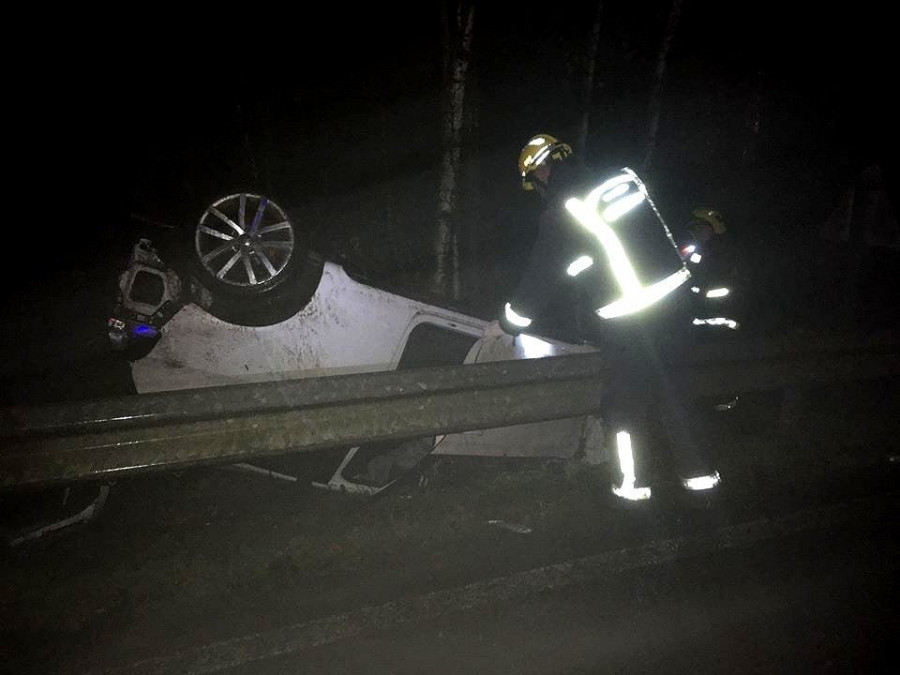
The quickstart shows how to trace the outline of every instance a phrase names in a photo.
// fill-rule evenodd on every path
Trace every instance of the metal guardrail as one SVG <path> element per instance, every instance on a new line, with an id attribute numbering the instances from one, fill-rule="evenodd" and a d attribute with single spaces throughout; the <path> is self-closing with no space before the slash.
<path id="1" fill-rule="evenodd" d="M 471 430 L 579 416 L 598 411 L 604 393 L 605 359 L 601 352 L 577 355 L 316 378 L 157 393 L 98 400 L 0 410 L 0 488 L 25 487 L 87 479 L 109 478 L 141 471 L 185 468 L 194 465 L 237 463 L 260 457 Z M 895 334 L 864 337 L 835 335 L 706 344 L 686 365 L 694 394 L 703 395 L 781 388 L 809 384 L 891 377 L 900 375 L 900 341 Z"/>

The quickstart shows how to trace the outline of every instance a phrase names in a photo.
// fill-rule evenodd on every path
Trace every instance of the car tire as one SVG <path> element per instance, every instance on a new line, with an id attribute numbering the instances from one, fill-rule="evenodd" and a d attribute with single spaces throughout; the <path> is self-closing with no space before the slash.
<path id="1" fill-rule="evenodd" d="M 188 235 L 184 245 L 189 252 L 192 300 L 215 317 L 230 323 L 248 326 L 264 326 L 279 323 L 293 316 L 307 305 L 317 289 L 323 271 L 323 262 L 311 253 L 303 236 L 282 207 L 266 196 L 249 192 L 236 192 L 217 199 L 207 206 Z"/>

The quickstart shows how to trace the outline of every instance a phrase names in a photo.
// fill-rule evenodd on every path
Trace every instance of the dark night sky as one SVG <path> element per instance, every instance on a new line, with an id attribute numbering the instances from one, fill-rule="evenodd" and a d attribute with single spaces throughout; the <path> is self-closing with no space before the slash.
<path id="1" fill-rule="evenodd" d="M 48 39 L 54 58 L 31 62 L 18 73 L 22 86 L 12 88 L 25 129 L 35 128 L 28 158 L 34 169 L 27 174 L 46 187 L 84 180 L 119 192 L 125 175 L 169 171 L 181 154 L 232 141 L 236 103 L 241 103 L 244 120 L 278 155 L 337 163 L 335 152 L 353 153 L 354 130 L 364 135 L 379 103 L 390 111 L 432 100 L 439 84 L 440 30 L 437 3 L 417 3 L 405 8 L 324 6 L 308 17 L 261 12 L 259 17 L 221 15 L 187 19 L 147 14 L 115 24 L 65 27 L 66 36 Z M 817 9 L 817 14 L 787 14 L 784 3 L 685 0 L 677 38 L 670 55 L 669 74 L 675 79 L 680 65 L 707 74 L 694 96 L 711 95 L 760 75 L 774 96 L 790 95 L 822 117 L 805 121 L 831 130 L 837 142 L 851 134 L 871 145 L 891 117 L 888 97 L 893 67 L 888 60 L 892 25 L 875 3 Z M 557 96 L 554 80 L 572 66 L 558 57 L 586 39 L 595 2 L 557 2 L 552 10 L 536 6 L 510 8 L 489 2 L 476 8 L 475 47 L 483 132 L 479 142 L 514 157 L 524 137 L 541 128 L 560 126 L 567 114 L 552 110 L 545 99 Z M 615 89 L 617 74 L 653 68 L 670 3 L 664 0 L 636 3 L 606 1 L 595 105 L 603 106 L 621 92 Z M 405 137 L 388 139 L 397 154 L 435 130 L 426 105 L 421 117 L 404 120 Z M 629 111 L 636 126 L 645 125 L 646 108 Z M 678 80 L 668 79 L 667 92 L 678 88 Z M 93 18 L 80 16 L 79 22 L 91 24 Z M 561 109 L 572 102 L 557 98 Z"/>
<path id="2" fill-rule="evenodd" d="M 343 8 L 323 9 L 314 22 L 263 21 L 230 27 L 226 18 L 219 27 L 169 37 L 159 32 L 156 49 L 134 39 L 116 81 L 96 81 L 111 96 L 120 132 L 111 146 L 140 171 L 154 161 L 164 166 L 185 147 L 211 146 L 234 129 L 234 105 L 238 103 L 263 152 L 275 152 L 301 173 L 300 180 L 315 182 L 316 171 L 304 170 L 313 162 L 334 166 L 324 184 L 311 186 L 313 192 L 332 189 L 362 168 L 370 144 L 360 138 L 371 134 L 377 114 L 397 119 L 402 131 L 384 140 L 403 166 L 420 142 L 435 150 L 433 100 L 439 84 L 440 34 L 438 13 L 427 3 L 399 14 L 380 7 L 348 12 Z M 666 95 L 679 91 L 679 72 L 703 73 L 692 85 L 695 99 L 733 90 L 735 98 L 744 95 L 754 77 L 761 77 L 765 94 L 782 99 L 790 113 L 805 117 L 800 124 L 822 132 L 821 143 L 834 142 L 835 155 L 849 151 L 839 145 L 846 140 L 857 153 L 878 151 L 879 137 L 889 119 L 890 41 L 885 22 L 863 4 L 823 10 L 817 15 L 786 14 L 783 2 L 728 3 L 686 0 L 678 33 L 670 55 Z M 514 157 L 524 137 L 545 125 L 561 130 L 571 118 L 572 102 L 558 94 L 560 75 L 579 75 L 564 59 L 572 44 L 585 42 L 594 2 L 557 3 L 554 13 L 535 6 L 510 10 L 492 3 L 476 10 L 475 56 L 482 129 L 478 143 Z M 642 3 L 606 2 L 596 101 L 602 111 L 622 93 L 623 81 L 653 69 L 670 2 L 660 0 Z M 638 97 L 628 114 L 635 128 L 646 126 L 646 102 Z M 720 109 L 723 116 L 737 114 L 746 101 L 734 100 L 735 109 Z M 639 82 L 629 85 L 640 93 L 645 85 Z M 599 113 L 596 124 L 607 122 Z"/>

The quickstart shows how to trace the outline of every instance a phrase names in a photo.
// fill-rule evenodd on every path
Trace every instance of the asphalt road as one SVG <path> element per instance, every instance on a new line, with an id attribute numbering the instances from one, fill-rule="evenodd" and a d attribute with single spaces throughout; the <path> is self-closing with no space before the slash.
<path id="1" fill-rule="evenodd" d="M 804 512 L 810 519 L 822 518 L 821 529 L 780 534 L 759 524 L 758 539 L 741 545 L 729 539 L 739 528 L 722 530 L 711 537 L 702 553 L 668 551 L 669 541 L 652 543 L 650 560 L 633 561 L 634 552 L 578 560 L 497 580 L 478 588 L 459 589 L 448 597 L 429 598 L 376 613 L 377 619 L 360 616 L 342 617 L 328 639 L 304 624 L 287 635 L 266 636 L 270 653 L 305 637 L 295 652 L 252 660 L 264 639 L 250 643 L 218 645 L 201 654 L 211 660 L 249 661 L 221 671 L 235 674 L 340 673 L 446 674 L 469 673 L 770 673 L 887 672 L 897 665 L 894 642 L 898 625 L 896 610 L 897 545 L 890 528 L 896 514 L 897 500 L 856 505 L 845 512 Z M 861 508 L 875 510 L 857 521 Z M 162 662 L 174 666 L 176 658 Z"/>
<path id="2" fill-rule="evenodd" d="M 720 456 L 729 489 L 706 509 L 690 508 L 663 488 L 649 511 L 622 511 L 608 507 L 601 474 L 581 465 L 448 459 L 376 500 L 358 499 L 224 469 L 148 477 L 117 483 L 100 517 L 82 528 L 28 546 L 3 559 L 4 597 L 0 604 L 3 662 L 16 673 L 403 673 L 880 672 L 893 662 L 898 544 L 893 529 L 900 497 L 896 441 L 887 437 L 859 443 L 800 443 L 795 436 L 765 434 L 742 441 L 733 435 L 729 453 Z"/>

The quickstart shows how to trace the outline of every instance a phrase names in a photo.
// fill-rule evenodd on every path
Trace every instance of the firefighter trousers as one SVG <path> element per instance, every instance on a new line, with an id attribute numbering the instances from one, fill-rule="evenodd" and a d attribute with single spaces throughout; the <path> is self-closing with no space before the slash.
<path id="1" fill-rule="evenodd" d="M 678 312 L 609 327 L 602 333 L 601 348 L 609 357 L 611 371 L 609 392 L 605 397 L 603 414 L 616 467 L 613 490 L 618 486 L 619 495 L 631 499 L 643 499 L 650 496 L 651 471 L 655 476 L 672 472 L 682 487 L 709 486 L 709 480 L 719 481 L 710 459 L 712 441 L 703 408 L 691 393 L 687 380 L 687 364 L 695 333 L 689 315 Z M 668 450 L 665 457 L 651 456 L 656 450 Z"/>

